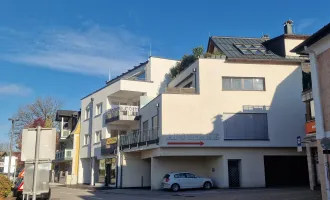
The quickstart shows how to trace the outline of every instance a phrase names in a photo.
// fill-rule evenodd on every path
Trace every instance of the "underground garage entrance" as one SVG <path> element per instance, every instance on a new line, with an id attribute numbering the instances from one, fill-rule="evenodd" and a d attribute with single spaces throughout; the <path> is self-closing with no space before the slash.
<path id="1" fill-rule="evenodd" d="M 264 156 L 265 177 L 266 181 L 266 187 L 280 187 L 285 186 L 283 187 L 292 186 L 308 186 L 309 184 L 308 172 L 307 157 L 305 156 Z"/>

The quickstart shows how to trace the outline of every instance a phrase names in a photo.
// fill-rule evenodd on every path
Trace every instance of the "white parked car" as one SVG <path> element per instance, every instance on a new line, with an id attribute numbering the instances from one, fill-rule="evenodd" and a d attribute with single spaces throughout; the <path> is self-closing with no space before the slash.
<path id="1" fill-rule="evenodd" d="M 175 192 L 179 191 L 180 189 L 184 189 L 199 188 L 210 189 L 213 187 L 213 183 L 211 179 L 207 178 L 199 177 L 191 173 L 187 172 L 178 172 L 174 173 L 169 173 L 165 175 L 163 179 L 162 186 L 165 189 L 170 189 Z"/>

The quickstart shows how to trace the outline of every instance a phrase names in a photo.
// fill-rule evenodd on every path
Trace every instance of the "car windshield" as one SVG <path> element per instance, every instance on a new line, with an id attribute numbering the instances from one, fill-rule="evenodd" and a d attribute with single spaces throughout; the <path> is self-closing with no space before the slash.
<path id="1" fill-rule="evenodd" d="M 169 173 L 168 175 L 167 173 L 164 177 L 164 179 L 166 179 L 170 177 Z"/>

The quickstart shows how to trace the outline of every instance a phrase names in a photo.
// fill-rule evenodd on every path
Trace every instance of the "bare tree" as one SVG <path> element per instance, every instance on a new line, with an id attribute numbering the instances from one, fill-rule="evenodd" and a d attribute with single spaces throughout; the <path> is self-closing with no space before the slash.
<path id="1" fill-rule="evenodd" d="M 15 116 L 18 120 L 15 124 L 15 133 L 17 144 L 17 149 L 20 149 L 21 136 L 21 132 L 23 128 L 27 128 L 34 124 L 36 120 L 43 120 L 45 123 L 45 127 L 57 127 L 58 123 L 55 122 L 56 114 L 57 110 L 61 108 L 62 106 L 62 102 L 52 97 L 48 96 L 48 97 L 41 98 L 37 98 L 36 101 L 30 104 L 20 107 L 17 112 Z"/>
<path id="2" fill-rule="evenodd" d="M 7 154 L 10 150 L 10 143 L 5 142 L 1 142 L 0 145 L 0 152 L 7 152 Z"/>

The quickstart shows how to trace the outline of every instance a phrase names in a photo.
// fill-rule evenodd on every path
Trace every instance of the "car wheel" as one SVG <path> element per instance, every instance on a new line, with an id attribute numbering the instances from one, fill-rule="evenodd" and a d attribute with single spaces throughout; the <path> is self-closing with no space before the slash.
<path id="1" fill-rule="evenodd" d="M 205 182 L 203 186 L 203 188 L 208 190 L 212 188 L 212 186 L 211 182 Z"/>
<path id="2" fill-rule="evenodd" d="M 180 186 L 178 184 L 174 184 L 171 186 L 171 190 L 174 192 L 176 192 L 180 190 Z"/>

